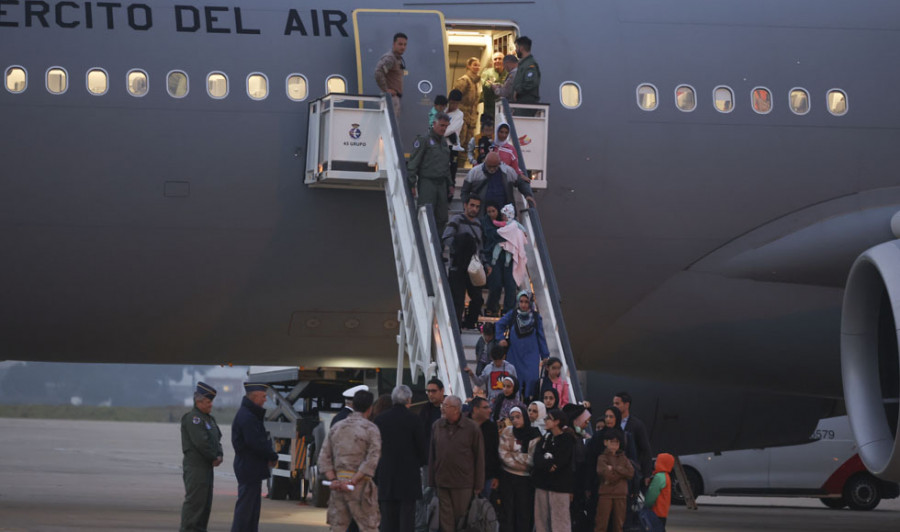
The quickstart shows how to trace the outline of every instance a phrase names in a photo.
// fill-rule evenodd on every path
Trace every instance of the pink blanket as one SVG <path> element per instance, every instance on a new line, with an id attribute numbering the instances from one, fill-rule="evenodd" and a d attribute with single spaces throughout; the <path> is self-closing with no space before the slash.
<path id="1" fill-rule="evenodd" d="M 513 260 L 513 276 L 516 283 L 517 287 L 522 287 L 527 278 L 527 256 L 526 251 L 527 237 L 525 233 L 517 223 L 509 223 L 498 230 L 498 234 L 506 240 L 500 244 L 503 250 L 511 253 Z"/>

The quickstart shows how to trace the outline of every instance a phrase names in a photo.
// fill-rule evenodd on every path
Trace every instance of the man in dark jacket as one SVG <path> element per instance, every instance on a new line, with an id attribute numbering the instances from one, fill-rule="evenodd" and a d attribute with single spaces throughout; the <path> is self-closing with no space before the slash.
<path id="1" fill-rule="evenodd" d="M 501 469 L 501 463 L 499 455 L 499 431 L 496 423 L 490 420 L 492 411 L 490 403 L 484 397 L 474 397 L 470 403 L 471 407 L 471 418 L 481 429 L 484 445 L 485 461 L 485 485 L 481 495 L 491 501 L 490 493 L 498 488 Z"/>
<path id="2" fill-rule="evenodd" d="M 446 396 L 442 406 L 443 417 L 434 424 L 429 452 L 429 468 L 428 481 L 430 486 L 436 488 L 439 504 L 440 532 L 455 532 L 460 519 L 465 516 L 473 497 L 484 489 L 484 448 L 481 431 L 471 419 L 462 416 L 461 408 L 462 402 L 457 396 Z"/>
<path id="3" fill-rule="evenodd" d="M 407 409 L 411 403 L 412 393 L 408 386 L 401 385 L 394 388 L 391 395 L 393 406 L 373 420 L 380 430 L 382 440 L 381 455 L 376 475 L 382 520 L 380 529 L 384 531 L 413 532 L 415 524 L 416 501 L 422 498 L 420 467 L 427 463 L 422 420 Z"/>
<path id="4" fill-rule="evenodd" d="M 614 396 L 613 405 L 620 410 L 622 417 L 621 428 L 627 432 L 631 432 L 634 437 L 637 449 L 639 466 L 641 471 L 643 490 L 645 491 L 650 482 L 652 474 L 652 458 L 653 454 L 651 448 L 647 429 L 645 425 L 641 420 L 630 414 L 631 398 L 630 394 L 624 391 L 618 393 Z"/>
<path id="5" fill-rule="evenodd" d="M 232 442 L 235 452 L 234 469 L 238 484 L 238 498 L 235 507 L 232 532 L 257 532 L 261 506 L 261 482 L 269 477 L 271 468 L 277 463 L 277 456 L 267 435 L 263 422 L 265 411 L 262 407 L 266 400 L 268 385 L 256 383 L 244 383 L 245 395 L 232 424 Z"/>
<path id="6" fill-rule="evenodd" d="M 422 420 L 425 437 L 425 446 L 426 450 L 430 448 L 431 432 L 433 423 L 441 418 L 441 406 L 445 397 L 444 394 L 444 386 L 441 380 L 436 377 L 432 377 L 426 384 L 426 393 L 428 401 L 421 409 L 419 415 Z"/>
<path id="7" fill-rule="evenodd" d="M 461 329 L 475 329 L 483 302 L 482 287 L 473 284 L 468 271 L 470 260 L 477 254 L 485 271 L 485 276 L 489 276 L 491 272 L 485 248 L 480 216 L 481 201 L 479 197 L 472 195 L 466 199 L 463 213 L 455 214 L 447 224 L 442 236 L 442 245 L 449 248 L 450 264 L 448 278 L 452 298 Z M 465 297 L 467 293 L 470 299 L 468 309 L 465 308 Z"/>
<path id="8" fill-rule="evenodd" d="M 498 153 L 492 152 L 486 156 L 483 163 L 475 166 L 469 171 L 462 186 L 461 193 L 461 199 L 466 200 L 473 195 L 480 198 L 483 204 L 492 201 L 502 206 L 510 203 L 515 204 L 515 190 L 517 190 L 524 196 L 531 206 L 536 205 L 532 190 L 528 181 L 519 177 L 515 169 L 503 164 Z"/>

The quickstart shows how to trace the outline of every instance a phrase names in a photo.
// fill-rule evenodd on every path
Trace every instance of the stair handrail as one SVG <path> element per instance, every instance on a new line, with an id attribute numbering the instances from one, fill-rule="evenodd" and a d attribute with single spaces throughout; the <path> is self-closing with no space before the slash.
<path id="1" fill-rule="evenodd" d="M 411 216 L 418 254 L 420 259 L 428 298 L 432 305 L 432 325 L 429 337 L 435 350 L 431 352 L 433 362 L 450 394 L 464 392 L 463 400 L 471 395 L 472 387 L 462 370 L 466 363 L 461 336 L 452 299 L 448 278 L 443 264 L 441 234 L 437 234 L 437 226 L 431 204 L 418 208 L 409 182 L 401 140 L 395 132 L 399 131 L 390 95 L 382 94 L 384 110 L 387 114 L 391 130 L 389 135 L 393 141 L 393 154 L 396 158 L 396 165 L 406 197 L 406 204 Z M 423 227 L 427 227 L 427 231 L 431 236 L 431 248 L 426 248 Z M 446 364 L 436 364 L 439 358 L 443 358 Z M 453 372 L 454 361 L 457 367 Z M 417 375 L 412 375 L 414 382 Z M 385 144 L 384 151 L 389 149 Z"/>
<path id="2" fill-rule="evenodd" d="M 544 283 L 550 295 L 550 303 L 565 367 L 562 369 L 569 374 L 571 399 L 577 402 L 582 401 L 583 397 L 576 371 L 573 353 L 564 320 L 561 307 L 561 296 L 552 264 L 542 224 L 536 207 L 530 207 L 522 210 L 523 214 L 527 214 L 532 230 L 532 241 L 541 263 L 540 269 Z M 505 119 L 510 129 L 509 135 L 517 153 L 519 167 L 523 173 L 527 174 L 523 156 L 509 102 L 506 98 L 501 98 L 501 103 Z"/>
<path id="3" fill-rule="evenodd" d="M 453 383 L 461 385 L 461 389 L 451 385 L 451 394 L 458 389 L 464 392 L 463 400 L 472 396 L 472 386 L 470 380 L 463 370 L 467 363 L 456 311 L 452 298 L 447 272 L 443 265 L 442 259 L 443 251 L 442 235 L 437 234 L 437 225 L 432 204 L 427 204 L 420 208 L 420 222 L 426 223 L 430 234 L 436 236 L 432 240 L 434 254 L 428 256 L 437 264 L 432 264 L 436 283 L 442 288 L 436 292 L 435 305 L 443 304 L 447 313 L 447 321 L 442 328 L 438 322 L 438 328 L 442 331 L 441 338 L 443 343 L 444 333 L 449 332 L 452 339 L 452 349 L 447 358 L 449 363 L 443 366 L 445 377 L 442 381 L 447 385 Z M 439 309 L 435 309 L 435 316 L 436 322 L 441 314 Z M 450 362 L 455 358 L 456 368 L 455 373 Z"/>

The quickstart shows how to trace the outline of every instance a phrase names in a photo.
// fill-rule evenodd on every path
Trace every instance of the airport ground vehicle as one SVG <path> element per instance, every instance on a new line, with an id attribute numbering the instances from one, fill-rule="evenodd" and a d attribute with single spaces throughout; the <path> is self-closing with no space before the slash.
<path id="1" fill-rule="evenodd" d="M 308 369 L 294 367 L 277 370 L 253 373 L 248 376 L 249 381 L 268 383 L 270 390 L 265 425 L 279 459 L 268 480 L 268 497 L 272 499 L 306 500 L 309 495 L 316 507 L 326 507 L 329 494 L 328 488 L 323 488 L 316 466 L 319 451 L 323 444 L 332 418 L 343 406 L 344 400 L 341 394 L 346 388 L 365 383 L 378 395 L 378 370 Z"/>
<path id="2" fill-rule="evenodd" d="M 896 498 L 900 493 L 900 486 L 896 483 L 880 480 L 867 471 L 859 457 L 847 416 L 822 419 L 810 437 L 811 442 L 798 445 L 713 453 L 694 454 L 680 457 L 694 495 L 725 495 L 807 497 L 818 497 L 827 507 L 837 509 L 845 507 L 855 510 L 872 510 L 885 498 Z M 673 502 L 683 501 L 677 480 L 673 492 Z"/>

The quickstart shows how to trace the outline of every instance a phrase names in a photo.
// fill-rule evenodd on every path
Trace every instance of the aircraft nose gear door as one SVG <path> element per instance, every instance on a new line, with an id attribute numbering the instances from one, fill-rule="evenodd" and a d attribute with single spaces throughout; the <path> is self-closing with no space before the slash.
<path id="1" fill-rule="evenodd" d="M 374 76 L 375 68 L 380 58 L 391 51 L 394 33 L 405 33 L 408 37 L 407 47 L 403 57 L 405 65 L 399 122 L 400 137 L 407 152 L 416 135 L 426 132 L 428 115 L 436 95 L 447 95 L 448 47 L 443 14 L 437 11 L 359 9 L 352 12 L 357 58 L 358 89 L 360 94 L 376 95 L 381 93 Z"/>

